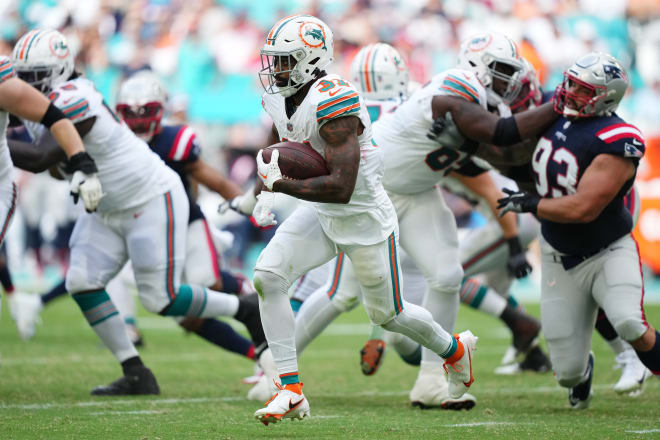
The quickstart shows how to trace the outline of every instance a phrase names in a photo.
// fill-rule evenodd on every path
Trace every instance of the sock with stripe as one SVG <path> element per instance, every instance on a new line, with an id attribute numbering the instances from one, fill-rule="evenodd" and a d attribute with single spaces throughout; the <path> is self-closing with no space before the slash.
<path id="1" fill-rule="evenodd" d="M 460 290 L 460 301 L 465 304 L 473 308 L 481 311 L 495 317 L 499 317 L 502 313 L 507 305 L 507 300 L 498 294 L 495 290 L 480 282 L 472 278 L 467 278 L 463 280 Z"/>
<path id="2" fill-rule="evenodd" d="M 14 291 L 14 284 L 13 286 L 12 278 L 6 263 L 0 265 L 0 282 L 2 285 L 5 292 L 10 296 Z"/>
<path id="3" fill-rule="evenodd" d="M 509 294 L 507 298 L 507 304 L 513 307 L 513 308 L 517 308 L 519 307 L 519 303 L 515 297 L 510 293 Z"/>
<path id="4" fill-rule="evenodd" d="M 656 329 L 655 334 L 656 337 L 654 346 L 648 351 L 643 351 L 635 350 L 641 362 L 656 376 L 660 376 L 660 334 Z"/>
<path id="5" fill-rule="evenodd" d="M 222 281 L 222 290 L 227 293 L 234 294 L 240 293 L 241 290 L 242 280 L 238 278 L 231 273 L 223 270 L 220 270 L 220 277 Z"/>
<path id="6" fill-rule="evenodd" d="M 65 280 L 54 287 L 48 292 L 45 294 L 41 295 L 41 300 L 43 305 L 45 305 L 57 298 L 63 296 L 67 294 L 67 288 L 66 290 Z"/>
<path id="7" fill-rule="evenodd" d="M 259 307 L 264 331 L 277 368 L 280 375 L 284 375 L 298 372 L 295 335 L 295 320 L 290 306 L 288 294 L 289 284 L 285 279 L 271 272 L 255 270 L 254 284 L 259 296 Z"/>
<path id="8" fill-rule="evenodd" d="M 167 316 L 185 316 L 205 318 L 209 318 L 221 316 L 228 316 L 233 317 L 237 313 L 239 306 L 239 299 L 234 295 L 218 292 L 202 287 L 182 284 L 179 287 L 176 298 L 160 313 Z"/>
<path id="9" fill-rule="evenodd" d="M 461 341 L 454 336 L 452 336 L 451 346 L 450 346 L 449 350 L 442 354 L 441 356 L 445 359 L 448 364 L 452 364 L 459 360 L 464 354 L 464 347 Z"/>
<path id="10" fill-rule="evenodd" d="M 451 333 L 453 331 L 457 317 L 458 309 L 460 302 L 458 291 L 458 285 L 454 288 L 436 289 L 429 289 L 426 293 L 424 298 L 423 307 L 430 312 L 433 319 L 436 322 L 446 331 Z M 437 354 L 437 352 L 427 348 L 422 348 L 422 365 L 439 364 L 444 363 L 444 359 Z"/>
<path id="11" fill-rule="evenodd" d="M 398 333 L 386 332 L 384 336 L 386 343 L 389 347 L 394 349 L 405 362 L 411 365 L 420 365 L 422 353 L 421 345 L 404 335 Z"/>
<path id="12" fill-rule="evenodd" d="M 308 344 L 313 340 L 333 321 L 342 314 L 342 310 L 338 309 L 326 293 L 326 289 L 322 287 L 314 292 L 302 305 L 295 317 L 295 332 L 296 350 L 298 354 L 301 354 Z"/>
<path id="13" fill-rule="evenodd" d="M 137 327 L 137 309 L 135 297 L 132 293 L 122 281 L 119 274 L 111 280 L 106 287 L 106 291 L 123 319 L 126 323 Z"/>
<path id="14" fill-rule="evenodd" d="M 80 308 L 91 327 L 119 362 L 123 362 L 130 358 L 139 356 L 135 348 L 129 338 L 126 325 L 120 315 L 109 296 L 105 290 L 73 294 L 72 296 Z"/>
<path id="15" fill-rule="evenodd" d="M 249 358 L 254 360 L 255 354 L 255 348 L 253 343 L 236 332 L 233 327 L 226 323 L 212 318 L 208 318 L 203 320 L 202 326 L 194 332 L 199 336 L 215 345 L 232 352 Z"/>

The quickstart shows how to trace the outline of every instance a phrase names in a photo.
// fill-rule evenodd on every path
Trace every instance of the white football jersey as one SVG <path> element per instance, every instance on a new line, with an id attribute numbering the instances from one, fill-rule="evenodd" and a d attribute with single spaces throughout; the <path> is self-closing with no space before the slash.
<path id="1" fill-rule="evenodd" d="M 485 217 L 488 222 L 497 221 L 486 199 L 481 197 L 465 186 L 458 180 L 450 176 L 442 180 L 442 186 L 448 191 L 466 200 L 474 205 L 474 209 Z M 518 191 L 518 186 L 516 182 L 504 176 L 500 173 L 494 170 L 487 171 L 498 189 L 506 188 Z"/>
<path id="2" fill-rule="evenodd" d="M 444 146 L 426 137 L 433 123 L 431 102 L 434 96 L 439 95 L 456 96 L 480 104 L 485 110 L 487 105 L 486 91 L 472 72 L 458 69 L 450 69 L 436 76 L 423 87 L 419 89 L 394 111 L 383 115 L 374 124 L 374 141 L 383 149 L 385 165 L 385 175 L 383 184 L 387 191 L 403 194 L 414 194 L 429 190 L 451 171 L 460 167 L 470 160 L 468 155 L 456 149 L 461 145 Z M 464 142 L 462 138 L 455 142 Z"/>
<path id="3" fill-rule="evenodd" d="M 360 145 L 360 162 L 356 184 L 350 201 L 346 204 L 324 203 L 313 203 L 319 215 L 319 219 L 325 233 L 338 244 L 351 245 L 368 245 L 377 243 L 386 239 L 396 227 L 397 220 L 394 208 L 382 185 L 383 161 L 381 150 L 372 143 L 371 123 L 367 109 L 361 97 L 354 86 L 336 74 L 329 74 L 315 81 L 303 101 L 289 119 L 285 109 L 285 98 L 278 94 L 263 94 L 262 105 L 273 121 L 282 141 L 292 141 L 306 143 L 325 158 L 325 142 L 320 135 L 320 127 L 329 120 L 350 115 L 358 116 L 364 127 L 363 133 L 358 137 Z"/>
<path id="4" fill-rule="evenodd" d="M 85 149 L 94 160 L 98 169 L 98 175 L 105 194 L 98 207 L 98 212 L 108 212 L 133 208 L 167 192 L 179 179 L 178 175 L 172 170 L 141 140 L 120 120 L 104 101 L 103 97 L 94 87 L 92 82 L 84 78 L 78 78 L 63 83 L 50 93 L 49 97 L 60 110 L 75 124 L 92 117 L 97 117 L 93 127 L 83 138 Z M 35 142 L 46 133 L 45 127 L 39 124 L 25 122 Z"/>
<path id="5" fill-rule="evenodd" d="M 13 168 L 6 138 L 9 118 L 7 111 L 0 110 L 0 183 L 10 182 L 13 178 Z M 0 56 L 0 83 L 1 83 L 15 76 L 10 58 L 5 56 Z"/>
<path id="6" fill-rule="evenodd" d="M 403 101 L 401 98 L 395 98 L 384 100 L 378 100 L 362 98 L 366 107 L 371 120 L 372 124 L 379 119 L 382 115 L 393 112 Z"/>

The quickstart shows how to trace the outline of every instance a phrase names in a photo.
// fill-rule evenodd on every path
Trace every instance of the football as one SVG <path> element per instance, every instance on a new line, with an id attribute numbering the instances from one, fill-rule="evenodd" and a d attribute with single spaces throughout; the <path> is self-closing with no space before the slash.
<path id="1" fill-rule="evenodd" d="M 264 162 L 269 163 L 273 149 L 277 149 L 279 153 L 278 163 L 283 176 L 291 179 L 300 180 L 321 176 L 329 174 L 324 158 L 309 145 L 302 143 L 286 141 L 272 145 L 264 149 L 262 155 Z"/>

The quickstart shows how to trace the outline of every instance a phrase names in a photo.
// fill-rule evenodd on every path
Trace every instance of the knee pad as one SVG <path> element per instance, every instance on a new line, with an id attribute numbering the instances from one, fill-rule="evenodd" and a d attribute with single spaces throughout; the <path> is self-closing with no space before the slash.
<path id="1" fill-rule="evenodd" d="M 263 298 L 265 293 L 271 293 L 276 292 L 288 294 L 289 282 L 279 275 L 272 272 L 256 269 L 255 270 L 253 281 L 256 290 L 261 298 Z"/>
<path id="2" fill-rule="evenodd" d="M 647 328 L 640 319 L 632 317 L 615 322 L 611 322 L 616 331 L 619 337 L 628 342 L 632 342 L 638 339 L 646 332 Z"/>
<path id="3" fill-rule="evenodd" d="M 94 284 L 90 282 L 84 269 L 78 266 L 70 266 L 67 271 L 65 285 L 68 293 L 74 293 L 102 289 L 106 286 Z"/>
<path id="4" fill-rule="evenodd" d="M 445 269 L 444 273 L 440 273 L 431 278 L 427 278 L 428 285 L 430 289 L 436 292 L 446 294 L 457 294 L 462 283 L 464 274 L 461 266 L 457 264 L 447 272 Z"/>
<path id="5" fill-rule="evenodd" d="M 373 325 L 379 325 L 388 330 L 391 330 L 385 326 L 392 322 L 396 312 L 388 307 L 380 307 L 368 306 L 365 302 L 365 309 L 370 320 Z"/>

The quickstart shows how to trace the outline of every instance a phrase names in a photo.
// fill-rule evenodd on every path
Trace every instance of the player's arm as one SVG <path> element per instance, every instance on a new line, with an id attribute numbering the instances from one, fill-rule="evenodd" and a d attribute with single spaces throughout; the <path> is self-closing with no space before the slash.
<path id="1" fill-rule="evenodd" d="M 559 223 L 588 223 L 596 219 L 602 211 L 614 198 L 628 181 L 635 177 L 636 167 L 631 160 L 620 156 L 604 153 L 597 156 L 587 168 L 579 182 L 575 194 L 554 198 L 546 198 L 540 199 L 537 195 L 523 192 L 506 191 L 509 196 L 499 200 L 499 207 L 502 211 L 533 212 L 540 218 Z"/>
<path id="2" fill-rule="evenodd" d="M 73 124 L 60 110 L 38 91 L 25 82 L 17 78 L 11 78 L 0 83 L 0 108 L 1 108 L 18 117 L 40 123 L 49 128 L 54 138 L 65 152 L 68 158 L 85 151 L 81 137 L 76 131 Z"/>
<path id="3" fill-rule="evenodd" d="M 281 192 L 305 200 L 328 203 L 349 203 L 356 183 L 360 158 L 360 147 L 358 139 L 358 131 L 361 127 L 361 122 L 357 116 L 344 116 L 330 120 L 320 127 L 320 135 L 326 144 L 325 151 L 326 164 L 329 171 L 329 175 L 322 176 L 301 180 L 278 179 L 272 185 L 272 191 Z"/>
<path id="4" fill-rule="evenodd" d="M 197 159 L 197 160 L 186 165 L 186 170 L 194 179 L 208 188 L 216 192 L 226 199 L 229 200 L 242 194 L 241 189 L 234 183 L 221 174 L 220 172 L 212 167 L 201 159 Z"/>
<path id="5" fill-rule="evenodd" d="M 538 136 L 559 116 L 554 110 L 552 102 L 547 103 L 533 109 L 528 110 L 509 117 L 499 117 L 489 112 L 479 105 L 458 97 L 445 95 L 435 95 L 432 100 L 432 117 L 434 121 L 445 116 L 449 112 L 458 129 L 465 137 L 474 141 L 503 146 L 516 144 L 525 139 Z"/>

